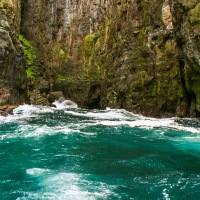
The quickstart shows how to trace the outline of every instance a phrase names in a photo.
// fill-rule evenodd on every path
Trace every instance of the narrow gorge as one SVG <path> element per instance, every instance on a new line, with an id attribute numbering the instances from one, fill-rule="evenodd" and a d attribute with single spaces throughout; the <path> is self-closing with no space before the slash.
<path id="1" fill-rule="evenodd" d="M 92 108 L 103 109 L 107 107 L 114 108 L 122 108 L 140 114 L 159 117 L 163 116 L 200 117 L 200 4 L 198 0 L 93 0 L 1 0 L 0 5 L 0 109 L 25 103 L 44 105 L 49 105 L 61 96 L 74 101 L 82 108 Z"/>

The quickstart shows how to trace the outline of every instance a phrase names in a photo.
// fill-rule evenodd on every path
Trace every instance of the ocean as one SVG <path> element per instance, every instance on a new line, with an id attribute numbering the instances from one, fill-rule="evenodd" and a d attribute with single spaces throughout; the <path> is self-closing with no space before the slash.
<path id="1" fill-rule="evenodd" d="M 0 200 L 11 200 L 15 199 L 20 200 L 76 200 L 80 199 L 85 200 L 127 200 L 131 199 L 142 200 L 191 200 L 200 199 L 200 121 L 196 119 L 165 118 L 161 119 L 151 118 L 133 114 L 125 110 L 116 109 L 96 110 L 91 110 L 76 108 L 57 107 L 57 108 L 43 106 L 29 105 L 22 105 L 14 110 L 14 115 L 0 118 Z"/>

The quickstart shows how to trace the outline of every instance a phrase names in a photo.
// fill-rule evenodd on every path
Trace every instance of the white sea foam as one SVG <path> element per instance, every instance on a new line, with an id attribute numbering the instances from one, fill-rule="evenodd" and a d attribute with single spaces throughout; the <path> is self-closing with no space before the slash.
<path id="1" fill-rule="evenodd" d="M 74 102 L 70 100 L 65 100 L 63 99 L 59 100 L 61 99 L 54 101 L 56 102 L 51 103 L 56 106 L 57 109 L 72 108 L 78 108 L 78 105 Z"/>
<path id="2" fill-rule="evenodd" d="M 0 121 L 2 121 L 6 119 L 6 117 L 0 115 Z"/>
<path id="3" fill-rule="evenodd" d="M 33 111 L 37 111 L 39 109 L 37 107 L 32 105 L 24 104 L 25 105 L 21 105 L 13 110 L 13 113 L 14 115 L 19 114 L 29 114 L 33 112 Z"/>
<path id="4" fill-rule="evenodd" d="M 167 128 L 179 130 L 186 131 L 194 133 L 200 133 L 200 129 L 199 128 L 191 127 L 184 126 L 175 122 L 173 118 L 169 119 L 168 118 L 164 119 L 149 118 L 141 117 L 133 121 L 128 121 L 124 120 L 120 121 L 100 121 L 99 123 L 106 126 L 118 126 L 125 125 L 135 128 L 133 127 L 138 127 L 146 129 L 164 128 Z"/>
<path id="5" fill-rule="evenodd" d="M 39 176 L 45 173 L 49 173 L 52 171 L 48 169 L 38 168 L 30 168 L 32 169 L 27 169 L 26 172 L 27 174 L 35 176 Z"/>
<path id="6" fill-rule="evenodd" d="M 52 108 L 47 106 L 43 106 L 33 105 L 23 104 L 25 105 L 21 105 L 13 110 L 13 114 L 16 115 L 20 115 L 20 114 L 24 116 L 29 116 L 33 114 L 46 113 L 52 113 L 54 112 Z"/>
<path id="7" fill-rule="evenodd" d="M 29 138 L 33 137 L 37 138 L 38 137 L 42 137 L 46 135 L 50 135 L 49 136 L 57 134 L 69 134 L 74 132 L 78 132 L 80 130 L 74 130 L 67 127 L 63 126 L 50 127 L 46 125 L 40 126 L 36 125 L 32 126 L 27 124 L 23 125 L 20 125 L 16 131 L 10 133 L 6 132 L 6 134 L 4 134 L 0 135 L 0 140 L 10 139 L 19 138 Z"/>
<path id="8" fill-rule="evenodd" d="M 41 137 L 45 135 L 54 135 L 58 133 L 69 134 L 71 132 L 73 132 L 73 130 L 68 128 L 69 127 L 58 126 L 54 127 L 50 127 L 46 125 L 43 125 L 43 126 L 35 128 L 35 130 L 33 131 L 28 131 L 30 132 L 26 135 L 24 136 L 27 137 Z"/>
<path id="9" fill-rule="evenodd" d="M 82 134 L 90 136 L 94 136 L 98 134 L 91 132 L 79 132 Z"/>
<path id="10" fill-rule="evenodd" d="M 77 109 L 77 104 L 69 100 L 65 100 L 60 102 L 56 101 L 58 103 L 57 108 L 61 109 L 62 108 L 66 108 L 69 106 L 62 104 L 66 101 L 76 109 L 72 110 L 65 110 L 64 113 L 74 116 L 82 117 L 91 118 L 92 122 L 88 124 L 83 122 L 81 125 L 79 123 L 74 125 L 80 126 L 79 128 L 90 126 L 97 124 L 101 124 L 107 126 L 119 126 L 123 125 L 131 127 L 138 127 L 146 129 L 164 128 L 173 129 L 195 133 L 200 133 L 200 127 L 193 127 L 189 125 L 183 125 L 180 123 L 176 122 L 176 118 L 165 118 L 161 119 L 146 117 L 140 115 L 136 115 L 129 112 L 125 110 L 119 109 L 95 110 L 87 110 Z M 14 120 L 17 120 L 22 118 L 33 117 L 37 117 L 41 113 L 51 113 L 55 112 L 55 108 L 45 106 L 41 106 L 31 105 L 24 104 L 15 109 L 14 110 L 14 116 L 2 117 L 1 116 L 0 121 L 8 123 Z M 42 127 L 42 128 L 30 133 L 27 137 L 33 135 L 35 136 L 43 134 L 52 134 L 52 128 L 48 129 L 48 127 Z M 67 127 L 63 127 L 62 130 L 55 127 L 55 129 L 62 131 L 67 134 L 71 131 Z M 53 130 L 55 134 L 57 132 Z"/>
<path id="11" fill-rule="evenodd" d="M 0 116 L 0 123 L 3 123 L 1 124 L 5 123 L 9 123 L 16 120 L 16 118 L 19 118 L 13 115 L 9 115 L 5 117 L 4 116 Z"/>
<path id="12" fill-rule="evenodd" d="M 165 200 L 170 200 L 170 199 L 167 189 L 164 189 L 162 192 L 163 196 Z"/>
<path id="13" fill-rule="evenodd" d="M 78 199 L 76 200 L 83 199 L 89 199 L 104 198 L 108 196 L 112 193 L 110 188 L 111 186 L 104 183 L 99 183 L 87 180 L 84 177 L 84 175 L 71 173 L 59 173 L 52 176 L 48 177 L 42 182 L 39 185 L 46 189 L 45 190 L 50 192 L 53 195 L 59 199 Z M 91 185 L 92 187 L 94 192 L 90 192 L 89 189 L 91 189 Z"/>
<path id="14" fill-rule="evenodd" d="M 35 192 L 23 192 L 24 197 L 20 197 L 16 199 L 18 200 L 22 200 L 27 198 L 27 197 L 31 199 L 59 199 L 57 200 L 70 199 L 77 200 L 81 199 L 90 200 L 94 200 L 98 198 L 102 198 L 104 199 L 116 193 L 112 192 L 114 186 L 105 184 L 106 183 L 100 182 L 95 182 L 88 180 L 84 178 L 84 175 L 72 173 L 57 173 L 54 171 L 48 169 L 38 168 L 30 168 L 32 169 L 27 169 L 26 172 L 28 175 L 36 177 L 40 177 L 39 181 L 40 179 L 39 185 L 41 189 L 39 191 Z"/>
<path id="15" fill-rule="evenodd" d="M 96 110 L 92 112 L 85 112 L 81 113 L 76 111 L 70 111 L 68 110 L 64 112 L 67 114 L 70 114 L 76 116 L 89 117 L 87 118 L 101 119 L 124 120 L 134 119 L 134 118 L 138 116 L 136 115 L 131 114 L 128 112 L 126 113 L 122 110 L 112 110 L 102 111 L 102 110 L 100 111 Z"/>

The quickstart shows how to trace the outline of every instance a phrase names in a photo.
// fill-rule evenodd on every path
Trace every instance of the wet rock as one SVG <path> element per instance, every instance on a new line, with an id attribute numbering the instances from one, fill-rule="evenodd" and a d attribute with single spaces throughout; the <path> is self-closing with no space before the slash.
<path id="1" fill-rule="evenodd" d="M 13 114 L 13 109 L 17 108 L 15 107 L 17 106 L 7 105 L 3 105 L 5 106 L 0 106 L 0 115 L 3 116 L 7 116 Z"/>

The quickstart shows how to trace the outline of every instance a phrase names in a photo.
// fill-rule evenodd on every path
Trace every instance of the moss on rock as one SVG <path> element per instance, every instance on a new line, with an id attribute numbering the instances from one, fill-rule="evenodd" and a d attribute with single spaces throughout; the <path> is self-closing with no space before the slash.
<path id="1" fill-rule="evenodd" d="M 198 3 L 194 8 L 190 10 L 189 15 L 189 19 L 192 24 L 200 24 L 200 3 Z"/>
<path id="2" fill-rule="evenodd" d="M 94 46 L 96 42 L 99 37 L 100 36 L 96 33 L 94 34 L 92 34 L 85 36 L 84 41 L 84 49 L 85 57 L 88 57 L 92 55 L 94 50 Z"/>
<path id="3" fill-rule="evenodd" d="M 25 57 L 26 57 L 26 69 L 27 77 L 33 80 L 35 79 L 34 64 L 34 52 L 33 47 L 30 43 L 24 36 L 20 35 L 19 34 L 19 39 L 22 45 Z"/>

